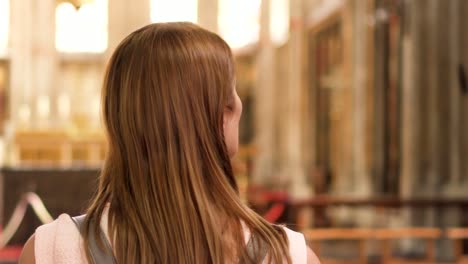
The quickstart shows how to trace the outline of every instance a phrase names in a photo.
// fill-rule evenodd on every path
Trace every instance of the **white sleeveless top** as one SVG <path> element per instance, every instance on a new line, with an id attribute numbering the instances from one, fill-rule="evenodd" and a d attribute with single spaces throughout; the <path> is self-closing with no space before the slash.
<path id="1" fill-rule="evenodd" d="M 84 246 L 82 242 L 81 236 L 75 224 L 68 215 L 62 213 L 54 222 L 41 226 L 36 229 L 35 238 L 35 258 L 37 264 L 88 264 L 85 253 Z M 289 250 L 291 258 L 293 264 L 307 264 L 307 247 L 304 237 L 301 233 L 295 232 L 287 228 L 284 228 L 289 241 Z M 102 217 L 100 225 L 105 234 L 107 234 L 107 217 Z M 247 228 L 244 228 L 244 236 L 247 242 L 250 237 L 250 233 Z"/>

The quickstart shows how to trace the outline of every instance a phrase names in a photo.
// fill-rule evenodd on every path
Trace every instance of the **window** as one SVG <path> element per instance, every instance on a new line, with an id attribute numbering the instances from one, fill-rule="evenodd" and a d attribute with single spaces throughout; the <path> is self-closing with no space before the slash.
<path id="1" fill-rule="evenodd" d="M 271 15 L 270 20 L 270 33 L 271 39 L 274 44 L 280 45 L 284 44 L 287 40 L 289 36 L 289 0 L 271 0 L 270 5 L 270 11 Z"/>
<path id="2" fill-rule="evenodd" d="M 151 0 L 151 22 L 167 22 L 186 21 L 196 23 L 197 21 L 197 8 L 198 0 Z"/>
<path id="3" fill-rule="evenodd" d="M 0 57 L 8 52 L 7 51 L 8 47 L 9 29 L 9 0 L 0 0 Z"/>
<path id="4" fill-rule="evenodd" d="M 59 4 L 56 9 L 56 47 L 58 51 L 69 53 L 77 52 L 90 53 L 100 53 L 105 51 L 107 47 L 108 25 L 108 21 L 107 8 L 108 0 L 93 0 L 86 3 L 77 8 L 70 3 L 66 2 Z"/>
<path id="5" fill-rule="evenodd" d="M 240 48 L 249 44 L 255 43 L 259 40 L 260 18 L 260 8 L 261 0 L 219 0 L 219 13 L 218 20 L 220 32 L 223 37 L 229 44 L 233 48 Z"/>

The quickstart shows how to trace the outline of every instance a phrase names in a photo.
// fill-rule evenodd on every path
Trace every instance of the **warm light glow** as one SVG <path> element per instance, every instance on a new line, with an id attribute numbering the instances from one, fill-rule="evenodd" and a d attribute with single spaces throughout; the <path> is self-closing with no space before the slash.
<path id="1" fill-rule="evenodd" d="M 71 106 L 70 103 L 70 98 L 68 94 L 67 93 L 63 93 L 59 95 L 57 101 L 58 110 L 58 114 L 61 120 L 68 120 L 70 117 Z"/>
<path id="2" fill-rule="evenodd" d="M 49 118 L 50 112 L 50 100 L 49 96 L 45 95 L 42 95 L 37 97 L 37 111 L 38 117 L 42 120 L 46 120 Z"/>
<path id="3" fill-rule="evenodd" d="M 9 0 L 0 0 L 0 56 L 5 55 L 7 52 L 8 47 L 9 29 Z"/>
<path id="4" fill-rule="evenodd" d="M 197 21 L 197 8 L 198 0 L 151 0 L 151 22 L 167 22 L 186 21 L 196 23 Z"/>
<path id="5" fill-rule="evenodd" d="M 261 0 L 219 0 L 219 13 L 218 20 L 220 32 L 223 37 L 229 44 L 233 48 L 238 48 L 257 42 L 259 38 L 260 20 L 260 8 Z"/>
<path id="6" fill-rule="evenodd" d="M 26 104 L 24 103 L 20 105 L 18 112 L 18 119 L 19 123 L 23 125 L 27 125 L 30 124 L 31 112 L 29 104 Z"/>
<path id="7" fill-rule="evenodd" d="M 107 47 L 108 35 L 108 14 L 107 10 L 108 0 L 95 0 L 81 6 L 77 11 L 71 3 L 62 3 L 57 6 L 56 11 L 56 46 L 58 51 L 65 52 L 79 52 L 100 53 L 105 51 Z"/>
<path id="8" fill-rule="evenodd" d="M 274 44 L 281 45 L 285 43 L 288 39 L 289 35 L 289 0 L 270 0 L 270 10 L 271 14 L 270 23 L 270 33 L 271 39 Z"/>

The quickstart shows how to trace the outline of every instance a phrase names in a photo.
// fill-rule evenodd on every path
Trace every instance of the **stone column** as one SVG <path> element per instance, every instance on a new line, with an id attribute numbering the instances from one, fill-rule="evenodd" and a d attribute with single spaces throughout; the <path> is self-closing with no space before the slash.
<path id="1" fill-rule="evenodd" d="M 308 185 L 304 168 L 304 160 L 302 154 L 302 135 L 301 131 L 302 127 L 302 118 L 303 75 L 303 56 L 305 52 L 303 33 L 304 22 L 303 15 L 303 0 L 290 0 L 290 34 L 288 47 L 289 51 L 289 86 L 281 88 L 286 90 L 287 109 L 285 121 L 287 121 L 281 125 L 286 126 L 285 142 L 286 156 L 285 171 L 289 178 L 291 183 L 289 191 L 295 198 L 310 196 L 312 190 Z"/>
<path id="2" fill-rule="evenodd" d="M 417 1 L 405 1 L 404 32 L 402 47 L 402 88 L 401 103 L 402 123 L 401 130 L 402 146 L 400 186 L 400 194 L 402 198 L 407 198 L 411 197 L 415 188 L 415 183 L 420 173 L 419 167 L 420 151 L 420 141 L 418 140 L 421 132 L 421 116 L 419 111 L 421 106 L 421 98 L 419 89 L 420 77 L 420 66 L 417 62 L 421 60 L 421 52 L 419 52 L 422 42 L 419 30 L 422 26 L 422 16 Z"/>
<path id="3" fill-rule="evenodd" d="M 55 123 L 55 108 L 51 109 L 52 101 L 56 99 L 52 97 L 55 93 L 55 82 L 57 63 L 57 59 L 55 45 L 55 14 L 56 0 L 35 1 L 29 0 L 19 0 L 17 1 L 11 1 L 11 77 L 11 107 L 10 105 L 11 119 L 16 127 L 25 127 L 47 128 Z"/>
<path id="4" fill-rule="evenodd" d="M 121 41 L 129 34 L 135 30 L 150 23 L 150 0 L 134 0 L 130 1 L 124 0 L 111 0 L 108 5 L 108 19 L 109 17 L 108 30 L 109 34 L 108 41 L 108 47 L 107 51 L 109 57 Z"/>
<path id="5" fill-rule="evenodd" d="M 421 189 L 427 192 L 426 195 L 433 195 L 437 187 L 438 181 L 441 176 L 441 143 L 440 112 L 442 101 L 437 90 L 443 87 L 439 87 L 440 81 L 439 81 L 441 69 L 439 63 L 443 63 L 440 60 L 440 53 L 441 55 L 439 40 L 440 35 L 439 19 L 441 11 L 440 9 L 443 4 L 437 0 L 431 0 L 427 1 L 427 17 L 428 18 L 426 27 L 430 29 L 428 36 L 427 43 L 427 64 L 424 70 L 427 75 L 428 80 L 426 90 L 428 107 L 426 112 L 428 123 L 428 128 L 427 132 L 428 136 L 428 160 L 425 178 L 428 180 L 424 183 L 426 187 Z"/>
<path id="6" fill-rule="evenodd" d="M 450 146 L 449 160 L 450 174 L 450 184 L 455 187 L 462 183 L 461 180 L 461 159 L 460 161 L 461 153 L 460 147 L 461 141 L 461 127 L 460 108 L 462 95 L 459 86 L 457 73 L 461 55 L 460 50 L 460 37 L 459 32 L 461 19 L 459 11 L 461 7 L 460 0 L 453 0 L 449 2 L 449 38 L 450 42 L 449 53 L 449 70 L 448 70 L 450 81 L 448 86 L 449 90 L 450 124 L 450 132 L 449 136 Z"/>
<path id="7" fill-rule="evenodd" d="M 198 24 L 204 28 L 216 33 L 219 33 L 218 24 L 218 12 L 219 6 L 218 4 L 219 0 L 198 0 Z"/>
<path id="8" fill-rule="evenodd" d="M 404 24 L 403 28 L 402 51 L 402 77 L 401 100 L 401 143 L 400 198 L 407 199 L 413 197 L 417 188 L 422 188 L 419 182 L 421 173 L 420 168 L 421 155 L 424 153 L 421 150 L 422 117 L 421 109 L 423 97 L 421 96 L 422 92 L 421 62 L 423 57 L 423 41 L 421 31 L 425 24 L 421 9 L 421 1 L 414 1 L 408 0 L 404 2 L 405 13 L 403 18 Z M 411 226 L 416 212 L 410 209 L 402 209 L 401 219 L 395 219 L 395 225 L 402 226 Z M 411 250 L 416 245 L 405 239 L 403 245 L 403 250 Z"/>
<path id="9" fill-rule="evenodd" d="M 370 177 L 368 167 L 366 163 L 366 146 L 367 142 L 366 137 L 368 137 L 366 126 L 366 121 L 367 115 L 366 111 L 367 97 L 366 93 L 367 89 L 367 77 L 366 73 L 367 69 L 367 33 L 368 35 L 366 18 L 368 2 L 359 0 L 355 2 L 354 30 L 353 47 L 354 58 L 353 63 L 353 104 L 354 108 L 353 115 L 353 165 L 354 191 L 356 195 L 365 196 L 370 195 L 371 189 Z"/>
<path id="10" fill-rule="evenodd" d="M 461 130 L 461 160 L 462 168 L 461 173 L 465 188 L 468 188 L 468 125 L 468 92 L 464 92 L 461 101 L 460 115 L 461 123 L 460 122 Z M 461 24 L 459 28 L 460 44 L 461 52 L 459 61 L 464 67 L 465 75 L 468 79 L 468 49 L 465 48 L 468 47 L 468 36 L 467 32 L 468 26 L 468 20 L 466 19 L 466 15 L 468 12 L 468 1 L 461 1 L 461 7 L 459 10 L 459 16 Z"/>
<path id="11" fill-rule="evenodd" d="M 56 100 L 56 76 L 58 63 L 55 45 L 55 16 L 56 0 L 42 0 L 40 1 L 32 1 L 33 11 L 32 50 L 34 90 L 36 90 L 35 107 L 35 117 L 37 121 L 36 125 L 38 128 L 45 127 L 55 126 L 57 121 Z"/>
<path id="12" fill-rule="evenodd" d="M 32 78 L 32 52 L 31 48 L 32 38 L 32 32 L 33 10 L 31 4 L 32 0 L 18 0 L 14 1 L 10 1 L 10 63 L 10 120 L 12 128 L 17 127 L 26 127 L 31 125 L 32 97 L 33 99 L 32 88 L 33 81 Z"/>
<path id="13" fill-rule="evenodd" d="M 444 197 L 460 197 L 465 195 L 466 186 L 463 186 L 461 170 L 462 168 L 461 160 L 462 138 L 461 131 L 462 125 L 461 116 L 462 94 L 460 90 L 458 78 L 458 68 L 460 61 L 461 54 L 460 43 L 461 36 L 459 35 L 461 18 L 459 11 L 462 6 L 460 0 L 447 1 L 446 23 L 444 28 L 448 31 L 444 36 L 438 38 L 446 42 L 445 46 L 446 66 L 440 65 L 440 69 L 446 72 L 446 86 L 441 81 L 439 88 L 443 94 L 447 97 L 447 125 L 442 127 L 447 130 L 447 165 L 444 169 L 444 173 L 439 177 L 444 177 L 447 182 L 443 190 Z M 452 226 L 463 225 L 460 221 L 462 218 L 460 208 L 443 208 L 437 212 L 438 217 L 437 221 L 439 225 L 448 226 Z M 441 247 L 441 252 L 450 252 L 451 244 L 442 242 Z"/>
<path id="14" fill-rule="evenodd" d="M 275 142 L 273 136 L 275 107 L 274 106 L 274 74 L 275 70 L 274 47 L 271 41 L 270 34 L 270 0 L 263 0 L 261 3 L 260 39 L 256 65 L 257 69 L 257 81 L 254 93 L 255 95 L 255 133 L 254 144 L 258 150 L 254 162 L 254 169 L 251 181 L 255 184 L 265 184 L 271 181 L 273 174 L 273 154 Z"/>

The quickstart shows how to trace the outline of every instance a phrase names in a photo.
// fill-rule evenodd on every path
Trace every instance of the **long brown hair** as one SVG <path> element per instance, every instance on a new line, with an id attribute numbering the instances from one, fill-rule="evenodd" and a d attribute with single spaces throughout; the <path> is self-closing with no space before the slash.
<path id="1" fill-rule="evenodd" d="M 99 222 L 106 207 L 109 206 L 109 237 L 118 263 L 258 263 L 259 259 L 248 258 L 243 233 L 243 223 L 249 229 L 252 235 L 264 241 L 268 249 L 268 259 L 274 263 L 290 262 L 287 238 L 284 231 L 268 223 L 240 201 L 223 134 L 223 114 L 227 103 L 233 95 L 235 77 L 232 53 L 229 47 L 219 36 L 190 23 L 164 23 L 148 25 L 132 33 L 120 43 L 109 62 L 103 89 L 103 117 L 108 138 L 108 153 L 100 177 L 99 187 L 88 210 L 85 226 L 89 231 L 91 221 Z M 86 245 L 90 239 L 84 231 Z M 100 225 L 94 225 L 96 235 Z"/>

